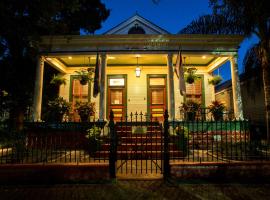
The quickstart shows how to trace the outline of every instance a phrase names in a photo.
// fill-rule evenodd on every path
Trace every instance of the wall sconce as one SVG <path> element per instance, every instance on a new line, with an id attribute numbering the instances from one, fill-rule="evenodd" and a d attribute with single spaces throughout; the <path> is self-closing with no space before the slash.
<path id="1" fill-rule="evenodd" d="M 141 70 L 138 64 L 138 56 L 136 56 L 137 60 L 137 66 L 135 70 L 136 77 L 140 77 L 141 73 Z"/>

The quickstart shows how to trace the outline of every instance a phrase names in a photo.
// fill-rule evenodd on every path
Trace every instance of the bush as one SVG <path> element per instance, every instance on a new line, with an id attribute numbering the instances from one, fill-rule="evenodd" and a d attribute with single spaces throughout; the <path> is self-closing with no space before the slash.
<path id="1" fill-rule="evenodd" d="M 93 127 L 87 130 L 87 131 L 86 137 L 88 141 L 87 148 L 88 152 L 89 150 L 90 155 L 94 156 L 97 150 L 98 151 L 100 149 L 103 142 L 101 138 L 101 128 L 98 127 L 94 125 Z"/>
<path id="2" fill-rule="evenodd" d="M 68 115 L 71 107 L 70 103 L 66 101 L 63 97 L 58 97 L 53 100 L 48 102 L 48 120 L 54 122 L 62 122 L 62 121 L 64 114 Z"/>

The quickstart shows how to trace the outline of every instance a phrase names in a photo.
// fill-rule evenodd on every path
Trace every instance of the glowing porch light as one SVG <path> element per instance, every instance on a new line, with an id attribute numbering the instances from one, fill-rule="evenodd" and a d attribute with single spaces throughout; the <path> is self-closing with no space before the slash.
<path id="1" fill-rule="evenodd" d="M 138 59 L 140 56 L 141 55 L 136 55 L 137 61 L 137 66 L 135 70 L 136 77 L 140 77 L 141 73 L 141 70 L 138 63 Z"/>
<path id="2" fill-rule="evenodd" d="M 140 67 L 136 67 L 135 71 L 136 75 L 136 77 L 140 77 L 141 73 L 141 71 Z"/>

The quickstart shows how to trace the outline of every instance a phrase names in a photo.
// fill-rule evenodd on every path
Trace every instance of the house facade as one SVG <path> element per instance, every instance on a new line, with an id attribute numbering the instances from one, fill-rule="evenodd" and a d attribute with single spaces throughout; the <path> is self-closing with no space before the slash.
<path id="1" fill-rule="evenodd" d="M 40 45 L 40 54 L 37 64 L 33 111 L 33 120 L 37 121 L 41 119 L 42 95 L 44 68 L 44 61 L 56 69 L 66 78 L 67 84 L 61 86 L 59 95 L 73 104 L 77 101 L 90 101 L 96 103 L 96 118 L 103 119 L 108 119 L 110 109 L 114 112 L 115 118 L 124 118 L 128 112 L 137 112 L 150 115 L 157 118 L 162 119 L 165 109 L 169 110 L 169 119 L 182 119 L 179 108 L 182 103 L 190 99 L 200 103 L 204 107 L 208 106 L 215 98 L 214 86 L 208 83 L 212 76 L 213 71 L 229 60 L 231 64 L 232 90 L 234 114 L 235 118 L 243 118 L 241 91 L 238 74 L 237 55 L 239 45 L 244 37 L 233 35 L 193 35 L 171 34 L 137 14 L 101 35 L 52 36 L 43 36 Z M 179 51 L 181 51 L 183 67 L 188 68 L 196 68 L 196 74 L 199 78 L 192 84 L 186 84 L 186 96 L 180 95 L 179 86 L 179 80 L 175 73 L 174 68 Z M 97 97 L 93 98 L 93 83 L 80 85 L 76 71 L 84 69 L 95 68 L 98 51 L 100 58 L 100 91 Z M 69 121 L 77 121 L 75 113 L 69 117 Z"/>

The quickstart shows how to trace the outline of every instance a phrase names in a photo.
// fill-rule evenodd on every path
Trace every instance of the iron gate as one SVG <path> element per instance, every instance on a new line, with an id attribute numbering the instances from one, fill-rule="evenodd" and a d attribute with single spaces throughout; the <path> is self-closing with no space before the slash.
<path id="1" fill-rule="evenodd" d="M 135 113 L 134 115 L 131 113 L 129 118 L 122 119 L 118 122 L 116 122 L 115 127 L 116 140 L 117 144 L 116 149 L 116 166 L 117 176 L 132 177 L 142 177 L 149 176 L 162 177 L 163 171 L 163 154 L 164 146 L 163 142 L 162 125 L 158 121 L 148 117 L 142 114 Z"/>

